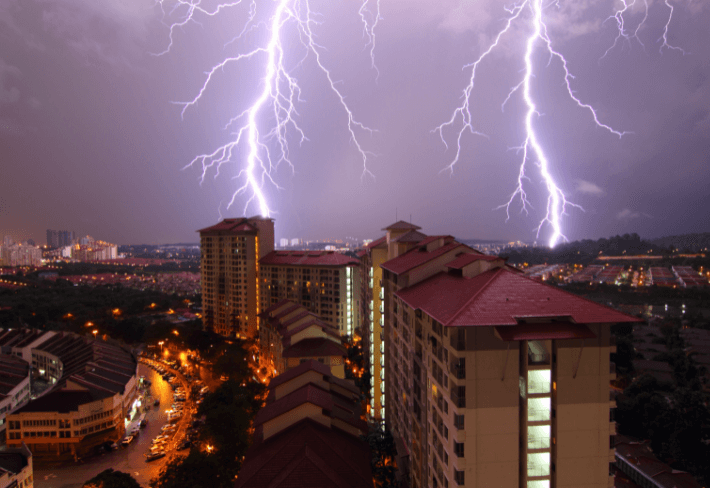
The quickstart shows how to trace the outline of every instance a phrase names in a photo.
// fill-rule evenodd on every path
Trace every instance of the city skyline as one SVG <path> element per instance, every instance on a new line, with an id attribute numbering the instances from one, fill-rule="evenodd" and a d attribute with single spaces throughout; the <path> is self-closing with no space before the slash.
<path id="1" fill-rule="evenodd" d="M 159 9 L 136 0 L 115 9 L 83 0 L 54 5 L 36 1 L 11 1 L 0 7 L 0 98 L 0 157 L 11 162 L 0 185 L 0 234 L 41 242 L 47 228 L 69 228 L 124 244 L 197 241 L 195 230 L 218 222 L 220 204 L 224 218 L 242 216 L 242 203 L 225 212 L 223 205 L 232 194 L 237 167 L 225 169 L 225 177 L 198 185 L 199 169 L 180 170 L 195 157 L 230 137 L 223 128 L 235 109 L 253 91 L 236 89 L 239 70 L 223 74 L 211 95 L 180 120 L 180 108 L 170 103 L 194 97 L 210 64 L 224 54 L 238 15 L 217 21 L 218 30 L 190 24 L 176 36 L 172 52 L 158 58 L 150 54 L 165 49 L 168 33 Z M 417 4 L 395 0 L 383 3 L 375 53 L 380 75 L 372 71 L 355 6 L 321 6 L 325 21 L 318 32 L 327 48 L 326 59 L 358 119 L 379 131 L 366 139 L 375 177 L 361 180 L 362 165 L 349 140 L 335 101 L 305 68 L 293 70 L 304 83 L 303 103 L 298 106 L 308 141 L 292 146 L 295 174 L 283 167 L 277 174 L 282 191 L 266 188 L 274 204 L 277 238 L 346 236 L 376 238 L 380 228 L 396 218 L 412 221 L 434 233 L 451 232 L 462 238 L 532 241 L 539 215 L 516 215 L 506 224 L 504 211 L 494 211 L 513 191 L 519 157 L 507 149 L 520 143 L 521 128 L 515 115 L 521 110 L 520 100 L 511 99 L 504 115 L 500 109 L 512 78 L 522 67 L 512 54 L 517 48 L 514 35 L 481 73 L 475 95 L 475 123 L 489 138 L 466 138 L 463 156 L 452 177 L 442 172 L 452 155 L 431 132 L 456 107 L 468 73 L 460 69 L 487 48 L 506 15 L 499 2 Z M 550 36 L 569 61 L 577 96 L 597 107 L 606 122 L 632 133 L 620 139 L 592 126 L 558 90 L 559 66 L 541 72 L 537 93 L 543 113 L 539 124 L 562 188 L 587 211 L 572 210 L 564 223 L 570 240 L 636 232 L 645 238 L 709 230 L 710 216 L 697 210 L 708 207 L 707 141 L 710 128 L 710 35 L 707 31 L 710 9 L 699 1 L 677 2 L 668 30 L 669 42 L 689 53 L 657 49 L 669 13 L 662 2 L 651 3 L 647 23 L 638 33 L 641 42 L 621 43 L 600 61 L 616 36 L 612 2 L 564 4 L 552 15 Z M 626 17 L 629 26 L 636 26 L 644 14 L 639 9 Z"/>

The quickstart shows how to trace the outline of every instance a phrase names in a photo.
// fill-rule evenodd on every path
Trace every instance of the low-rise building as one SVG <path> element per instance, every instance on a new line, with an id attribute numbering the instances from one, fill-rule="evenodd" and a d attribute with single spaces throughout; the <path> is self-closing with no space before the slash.
<path id="1" fill-rule="evenodd" d="M 0 488 L 33 488 L 33 468 L 32 453 L 24 444 L 17 448 L 6 448 L 0 449 Z"/>
<path id="2" fill-rule="evenodd" d="M 273 375 L 279 375 L 309 359 L 314 359 L 326 365 L 336 377 L 344 378 L 344 358 L 347 352 L 342 345 L 339 331 L 302 306 L 289 300 L 284 300 L 268 308 L 260 315 L 261 325 L 259 332 L 261 363 Z"/>
<path id="3" fill-rule="evenodd" d="M 327 367 L 317 361 L 310 360 L 271 380 L 265 405 L 256 416 L 254 422 L 254 442 L 247 453 L 234 488 L 307 486 L 313 488 L 330 487 L 373 488 L 369 445 L 359 438 L 367 433 L 367 425 L 362 418 L 362 410 L 359 400 L 359 389 L 350 381 L 334 377 Z"/>
<path id="4" fill-rule="evenodd" d="M 33 380 L 48 387 L 40 396 L 7 415 L 7 446 L 18 447 L 25 443 L 35 456 L 46 458 L 69 458 L 83 456 L 102 443 L 117 441 L 125 434 L 126 424 L 135 416 L 140 405 L 137 395 L 137 360 L 132 354 L 115 344 L 67 333 L 40 333 L 14 330 L 0 332 L 0 347 L 14 349 L 16 355 L 31 354 Z"/>
<path id="5" fill-rule="evenodd" d="M 28 362 L 18 357 L 10 355 L 0 354 L 0 444 L 4 443 L 6 435 L 6 415 L 14 411 L 28 402 L 30 397 L 30 366 Z"/>

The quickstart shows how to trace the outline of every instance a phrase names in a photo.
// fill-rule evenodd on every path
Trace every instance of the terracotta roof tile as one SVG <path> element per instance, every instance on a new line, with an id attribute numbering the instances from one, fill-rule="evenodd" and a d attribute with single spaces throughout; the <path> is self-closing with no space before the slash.
<path id="1" fill-rule="evenodd" d="M 382 229 L 383 230 L 403 230 L 412 229 L 417 230 L 421 229 L 421 227 L 411 224 L 411 223 L 400 220 L 393 224 L 389 225 L 389 226 Z"/>
<path id="2" fill-rule="evenodd" d="M 229 218 L 209 227 L 198 230 L 197 232 L 203 233 L 214 232 L 235 232 L 252 233 L 256 231 L 256 228 L 249 224 L 248 220 L 244 218 Z"/>
<path id="3" fill-rule="evenodd" d="M 360 264 L 358 260 L 350 256 L 333 251 L 272 251 L 260 260 L 260 265 L 279 265 L 302 266 L 342 266 L 355 265 Z"/>
<path id="4" fill-rule="evenodd" d="M 258 412 L 254 419 L 254 427 L 261 425 L 290 411 L 305 403 L 309 403 L 330 411 L 333 409 L 333 399 L 330 393 L 310 383 L 267 405 L 266 405 Z"/>
<path id="5" fill-rule="evenodd" d="M 422 310 L 444 325 L 451 326 L 482 326 L 515 325 L 522 319 L 535 317 L 558 318 L 583 324 L 594 323 L 640 322 L 636 318 L 551 286 L 540 283 L 505 268 L 496 268 L 470 278 L 461 277 L 442 272 L 412 286 L 399 291 L 395 294 L 413 308 Z"/>
<path id="6" fill-rule="evenodd" d="M 408 243 L 418 243 L 427 238 L 426 235 L 416 230 L 410 230 L 404 234 L 392 240 L 393 242 Z"/>
<path id="7" fill-rule="evenodd" d="M 420 250 L 424 246 L 422 241 L 418 246 L 402 255 L 383 263 L 381 267 L 396 274 L 402 274 L 424 264 L 453 250 L 459 248 L 466 248 L 468 247 L 455 241 L 444 245 L 432 251 Z"/>
<path id="8" fill-rule="evenodd" d="M 314 359 L 308 360 L 289 370 L 273 378 L 270 382 L 267 388 L 269 389 L 273 389 L 309 371 L 315 371 L 324 375 L 332 375 L 329 367 Z"/>
<path id="9" fill-rule="evenodd" d="M 453 269 L 460 269 L 476 261 L 482 260 L 485 261 L 494 261 L 498 260 L 503 261 L 506 259 L 498 256 L 488 255 L 477 253 L 462 253 L 453 260 L 445 265 L 447 267 Z"/>
<path id="10" fill-rule="evenodd" d="M 272 488 L 295 487 L 326 488 L 373 488 L 369 446 L 358 438 L 335 428 L 329 428 L 309 419 L 304 419 L 261 443 L 257 443 L 249 449 L 235 484 L 235 488 L 267 487 Z"/>

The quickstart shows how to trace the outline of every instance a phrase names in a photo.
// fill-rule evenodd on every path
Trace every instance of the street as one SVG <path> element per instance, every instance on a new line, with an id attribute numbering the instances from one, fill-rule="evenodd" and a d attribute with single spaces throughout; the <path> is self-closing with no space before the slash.
<path id="1" fill-rule="evenodd" d="M 160 398 L 160 407 L 151 407 L 146 416 L 148 422 L 146 427 L 140 430 L 139 436 L 126 448 L 121 447 L 116 451 L 89 458 L 78 463 L 66 463 L 62 465 L 34 465 L 34 485 L 38 488 L 73 488 L 80 487 L 87 481 L 101 472 L 109 468 L 128 473 L 134 477 L 142 486 L 147 486 L 150 479 L 158 475 L 161 467 L 178 451 L 172 450 L 163 458 L 147 463 L 144 455 L 149 450 L 152 440 L 160 434 L 160 429 L 167 421 L 167 412 L 173 402 L 173 392 L 168 382 L 163 380 L 159 373 L 142 363 L 138 367 L 138 374 L 146 377 L 152 384 L 150 388 L 153 398 Z M 188 416 L 186 404 L 186 413 L 181 420 L 177 436 L 184 434 Z M 185 389 L 189 392 L 189 385 L 185 384 Z"/>

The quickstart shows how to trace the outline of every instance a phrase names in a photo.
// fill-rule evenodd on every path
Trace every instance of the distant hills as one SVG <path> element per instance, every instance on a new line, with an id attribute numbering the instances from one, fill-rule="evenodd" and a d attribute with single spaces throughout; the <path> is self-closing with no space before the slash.
<path id="1" fill-rule="evenodd" d="M 681 251 L 696 252 L 710 248 L 710 235 L 709 231 L 704 233 L 695 233 L 670 236 L 660 238 L 649 241 L 654 245 L 666 248 L 672 247 Z"/>

